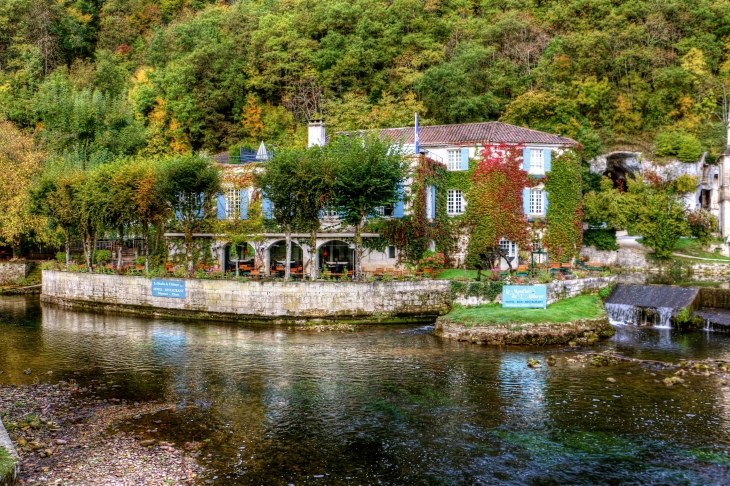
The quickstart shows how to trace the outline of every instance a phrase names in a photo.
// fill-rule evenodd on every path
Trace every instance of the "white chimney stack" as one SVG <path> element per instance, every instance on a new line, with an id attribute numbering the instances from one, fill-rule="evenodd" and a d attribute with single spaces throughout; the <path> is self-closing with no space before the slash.
<path id="1" fill-rule="evenodd" d="M 316 145 L 320 146 L 324 146 L 326 142 L 325 127 L 325 123 L 322 121 L 311 121 L 308 125 L 308 148 Z"/>

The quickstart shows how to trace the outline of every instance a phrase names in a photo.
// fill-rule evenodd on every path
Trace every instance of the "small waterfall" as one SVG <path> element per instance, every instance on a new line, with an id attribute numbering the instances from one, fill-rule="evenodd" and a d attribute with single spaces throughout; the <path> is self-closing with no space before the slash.
<path id="1" fill-rule="evenodd" d="M 638 308 L 632 305 L 626 304 L 622 304 L 606 303 L 605 306 L 609 319 L 609 323 L 616 325 L 637 325 L 639 316 Z"/>
<path id="2" fill-rule="evenodd" d="M 671 319 L 675 312 L 674 309 L 667 307 L 660 307 L 656 309 L 654 316 L 654 327 L 658 328 L 671 329 Z"/>
<path id="3" fill-rule="evenodd" d="M 667 307 L 647 308 L 648 312 L 641 308 L 628 304 L 605 303 L 605 307 L 611 324 L 619 325 L 651 326 L 656 328 L 671 329 L 671 318 L 676 312 L 673 308 Z"/>

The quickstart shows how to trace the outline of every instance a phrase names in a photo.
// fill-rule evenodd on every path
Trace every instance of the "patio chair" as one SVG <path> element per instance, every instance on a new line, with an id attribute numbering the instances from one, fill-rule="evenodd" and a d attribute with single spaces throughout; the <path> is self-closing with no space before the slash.
<path id="1" fill-rule="evenodd" d="M 382 279 L 382 278 L 384 274 L 385 273 L 383 268 L 376 268 L 376 269 L 373 274 L 374 277 L 379 280 Z"/>

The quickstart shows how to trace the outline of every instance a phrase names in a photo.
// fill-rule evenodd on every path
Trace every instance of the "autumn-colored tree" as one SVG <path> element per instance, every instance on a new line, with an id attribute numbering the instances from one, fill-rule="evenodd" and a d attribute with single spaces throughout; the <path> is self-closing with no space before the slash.
<path id="1" fill-rule="evenodd" d="M 249 93 L 246 100 L 246 104 L 243 108 L 243 110 L 241 122 L 245 131 L 246 135 L 249 140 L 254 142 L 260 139 L 264 131 L 263 114 L 262 108 L 258 103 L 254 95 Z"/>
<path id="2" fill-rule="evenodd" d="M 503 144 L 486 144 L 481 153 L 482 159 L 478 163 L 472 178 L 472 186 L 468 193 L 468 204 L 466 208 L 466 220 L 470 228 L 471 235 L 468 247 L 467 263 L 475 267 L 481 263 L 480 254 L 494 254 L 499 248 L 500 239 L 504 238 L 521 247 L 526 247 L 529 243 L 528 221 L 524 213 L 522 191 L 529 183 L 528 176 L 522 166 L 522 145 Z"/>
<path id="3" fill-rule="evenodd" d="M 31 138 L 23 134 L 9 122 L 0 121 L 0 244 L 11 246 L 16 254 L 21 243 L 31 236 L 48 239 L 49 235 L 45 233 L 46 221 L 42 215 L 29 211 L 29 189 L 33 178 L 39 173 L 45 155 L 37 149 Z"/>

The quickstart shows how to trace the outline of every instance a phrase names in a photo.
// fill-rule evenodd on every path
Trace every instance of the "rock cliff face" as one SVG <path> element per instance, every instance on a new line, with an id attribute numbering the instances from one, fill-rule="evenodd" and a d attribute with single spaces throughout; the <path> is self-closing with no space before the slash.
<path id="1" fill-rule="evenodd" d="M 659 164 L 647 158 L 640 152 L 612 152 L 597 157 L 590 161 L 590 172 L 607 176 L 616 182 L 626 185 L 627 179 L 636 179 L 647 171 L 652 171 L 666 178 L 675 178 L 681 175 L 689 175 L 698 178 L 698 187 L 694 193 L 689 193 L 684 196 L 685 203 L 689 210 L 704 207 L 719 217 L 719 199 L 720 184 L 718 171 L 720 166 L 705 164 L 705 154 L 697 162 L 687 163 L 676 160 L 665 163 Z"/>
<path id="2" fill-rule="evenodd" d="M 479 344 L 502 345 L 537 345 L 577 343 L 593 343 L 599 339 L 612 336 L 615 332 L 606 315 L 595 319 L 584 319 L 569 323 L 523 324 L 508 323 L 506 324 L 468 327 L 463 324 L 451 321 L 447 316 L 438 317 L 434 329 L 434 334 L 440 337 Z"/>

